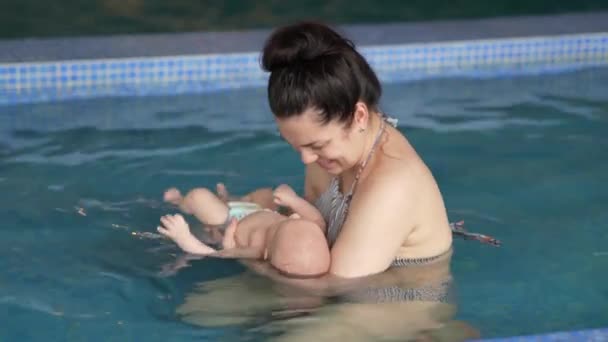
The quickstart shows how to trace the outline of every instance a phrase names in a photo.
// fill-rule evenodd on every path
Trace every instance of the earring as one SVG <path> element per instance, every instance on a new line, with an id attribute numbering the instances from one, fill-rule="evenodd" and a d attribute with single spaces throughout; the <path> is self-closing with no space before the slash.
<path id="1" fill-rule="evenodd" d="M 365 130 L 365 128 L 359 128 L 359 133 L 363 133 Z"/>

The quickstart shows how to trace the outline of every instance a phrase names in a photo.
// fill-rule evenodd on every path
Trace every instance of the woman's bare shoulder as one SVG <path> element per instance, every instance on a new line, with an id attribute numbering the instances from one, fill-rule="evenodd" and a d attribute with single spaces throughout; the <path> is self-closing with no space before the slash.
<path id="1" fill-rule="evenodd" d="M 365 179 L 361 181 L 360 188 L 365 190 L 366 193 L 375 191 L 375 188 L 384 189 L 390 189 L 392 186 L 385 186 L 381 184 L 386 184 L 400 187 L 407 186 L 410 188 L 416 185 L 416 178 L 419 178 L 416 171 L 417 167 L 409 164 L 403 160 L 399 159 L 390 159 L 378 164 Z"/>
<path id="2" fill-rule="evenodd" d="M 417 190 L 426 179 L 426 167 L 416 152 L 402 136 L 398 136 L 396 140 L 387 144 L 378 152 L 381 153 L 378 161 L 365 179 L 361 181 L 360 187 L 367 192 L 373 192 L 375 188 L 384 189 L 391 189 L 391 186 L 382 186 L 381 184 L 387 183 L 399 188 L 408 188 L 407 194 L 411 196 L 416 196 Z"/>

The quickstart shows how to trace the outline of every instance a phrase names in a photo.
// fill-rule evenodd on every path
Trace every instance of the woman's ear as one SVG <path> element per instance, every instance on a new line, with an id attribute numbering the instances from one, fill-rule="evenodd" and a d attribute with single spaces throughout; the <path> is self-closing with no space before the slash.
<path id="1" fill-rule="evenodd" d="M 353 123 L 354 129 L 360 132 L 364 132 L 367 128 L 369 123 L 369 110 L 366 104 L 362 101 L 358 101 L 355 105 L 355 110 L 353 114 Z"/>

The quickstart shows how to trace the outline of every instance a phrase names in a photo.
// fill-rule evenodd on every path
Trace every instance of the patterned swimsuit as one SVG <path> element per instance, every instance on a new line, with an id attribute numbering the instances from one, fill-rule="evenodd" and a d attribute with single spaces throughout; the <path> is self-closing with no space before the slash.
<path id="1" fill-rule="evenodd" d="M 381 126 L 370 151 L 366 159 L 360 167 L 351 188 L 346 194 L 342 194 L 339 188 L 340 186 L 338 177 L 333 177 L 327 189 L 316 200 L 315 205 L 322 214 L 327 226 L 326 238 L 330 247 L 335 243 L 348 213 L 348 208 L 362 172 L 364 168 L 371 158 L 380 140 L 387 122 L 396 127 L 396 119 L 384 116 Z M 367 288 L 356 291 L 352 294 L 346 296 L 347 299 L 372 300 L 376 302 L 421 300 L 426 301 L 436 301 L 445 302 L 449 300 L 452 280 L 451 275 L 437 282 L 417 288 L 384 287 L 380 288 Z M 451 248 L 444 252 L 432 257 L 420 258 L 396 258 L 391 262 L 391 267 L 402 267 L 427 264 L 447 256 L 453 252 Z M 450 224 L 453 234 L 469 239 L 473 239 L 498 246 L 501 242 L 485 235 L 467 232 L 462 226 L 462 222 Z"/>

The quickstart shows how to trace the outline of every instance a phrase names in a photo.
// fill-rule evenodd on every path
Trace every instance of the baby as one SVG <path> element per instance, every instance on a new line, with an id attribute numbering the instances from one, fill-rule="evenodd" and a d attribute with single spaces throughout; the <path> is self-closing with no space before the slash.
<path id="1" fill-rule="evenodd" d="M 166 215 L 161 218 L 162 225 L 157 228 L 160 233 L 171 239 L 186 253 L 225 258 L 248 258 L 268 260 L 278 270 L 290 276 L 318 276 L 327 272 L 330 264 L 330 253 L 324 234 L 326 224 L 320 213 L 315 207 L 299 196 L 288 185 L 281 185 L 273 191 L 273 203 L 264 203 L 263 199 L 269 197 L 254 193 L 235 201 L 229 201 L 224 186 L 218 185 L 218 196 L 206 189 L 194 189 L 184 197 L 174 188 L 167 190 L 164 200 L 176 204 L 184 213 L 194 214 L 204 225 L 226 225 L 222 250 L 216 250 L 203 243 L 191 233 L 189 226 L 181 215 Z M 286 207 L 294 213 L 290 216 L 283 215 L 274 210 L 277 206 Z M 296 220 L 288 225 L 282 224 L 287 220 Z"/>

